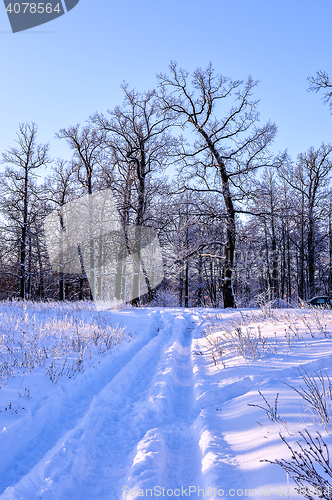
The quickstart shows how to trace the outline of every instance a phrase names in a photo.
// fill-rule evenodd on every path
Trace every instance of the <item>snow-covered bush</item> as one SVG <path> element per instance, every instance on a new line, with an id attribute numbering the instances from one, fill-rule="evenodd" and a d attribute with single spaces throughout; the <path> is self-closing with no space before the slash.
<path id="1" fill-rule="evenodd" d="M 265 460 L 267 462 L 278 465 L 283 468 L 294 481 L 297 486 L 296 490 L 299 495 L 310 500 L 317 498 L 331 500 L 332 496 L 332 480 L 332 471 L 328 446 L 321 435 L 317 430 L 315 438 L 306 430 L 303 432 L 299 432 L 302 441 L 297 441 L 298 449 L 294 449 L 286 440 L 282 435 L 281 438 L 291 452 L 291 460 L 282 459 L 273 461 Z"/>
<path id="2" fill-rule="evenodd" d="M 176 296 L 171 292 L 168 290 L 164 290 L 162 289 L 157 291 L 154 297 L 152 305 L 156 307 L 175 307 L 178 305 Z"/>
<path id="3" fill-rule="evenodd" d="M 279 433 L 280 437 L 290 452 L 290 459 L 263 460 L 270 463 L 278 465 L 284 469 L 297 486 L 295 489 L 299 495 L 310 500 L 317 498 L 329 500 L 332 498 L 332 468 L 330 462 L 329 446 L 317 428 L 314 432 L 305 429 L 297 434 L 301 437 L 296 441 L 297 449 L 292 445 Z M 318 416 L 318 425 L 323 425 L 326 434 L 330 434 L 332 427 L 332 383 L 327 373 L 323 374 L 322 368 L 310 375 L 304 367 L 298 368 L 302 381 L 298 388 L 285 382 L 287 386 L 294 390 L 304 401 L 304 411 L 308 410 L 314 415 Z M 265 411 L 269 419 L 284 424 L 287 428 L 287 422 L 277 415 L 277 395 L 274 408 L 269 404 L 263 394 L 258 390 L 267 405 L 266 409 L 258 405 L 248 404 L 248 406 L 257 406 Z"/>

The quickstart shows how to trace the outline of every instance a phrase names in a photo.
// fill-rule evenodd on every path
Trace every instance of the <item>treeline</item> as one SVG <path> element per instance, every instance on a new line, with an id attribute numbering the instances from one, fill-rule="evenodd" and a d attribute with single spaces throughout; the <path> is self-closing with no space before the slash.
<path id="1" fill-rule="evenodd" d="M 93 298 L 86 275 L 85 261 L 80 272 L 70 273 L 52 269 L 45 238 L 44 219 L 56 209 L 61 220 L 61 206 L 85 196 L 111 188 L 125 235 L 128 227 L 151 226 L 157 233 L 163 256 L 164 280 L 154 291 L 133 301 L 134 305 L 237 307 L 255 304 L 255 296 L 267 291 L 280 304 L 308 298 L 316 294 L 332 294 L 332 209 L 331 194 L 332 146 L 323 144 L 318 149 L 310 148 L 293 159 L 285 152 L 273 156 L 270 149 L 277 131 L 275 123 L 259 123 L 258 102 L 253 95 L 257 83 L 250 78 L 245 81 L 236 81 L 215 73 L 211 64 L 204 70 L 198 68 L 191 74 L 171 63 L 168 74 L 159 74 L 157 89 L 140 93 L 123 84 L 124 102 L 104 114 L 95 112 L 83 126 L 77 125 L 56 132 L 57 139 L 67 142 L 72 151 L 72 160 L 51 159 L 49 146 L 38 144 L 36 124 L 20 124 L 15 144 L 3 152 L 4 171 L 1 175 L 0 298 L 75 300 Z M 330 100 L 328 75 L 321 72 L 309 80 L 314 91 L 325 89 L 325 102 Z M 41 183 L 38 176 L 45 166 L 50 173 Z"/>

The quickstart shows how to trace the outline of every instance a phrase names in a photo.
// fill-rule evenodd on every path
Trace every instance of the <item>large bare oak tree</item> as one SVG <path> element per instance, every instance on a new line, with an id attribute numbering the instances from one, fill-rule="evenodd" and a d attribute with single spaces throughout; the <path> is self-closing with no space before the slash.
<path id="1" fill-rule="evenodd" d="M 188 147 L 185 141 L 181 140 L 180 153 L 184 161 L 188 162 L 195 170 L 193 177 L 207 190 L 214 191 L 208 183 L 208 176 L 217 177 L 226 210 L 226 235 L 224 244 L 223 285 L 223 295 L 224 307 L 236 307 L 232 284 L 232 277 L 236 239 L 236 213 L 241 210 L 235 204 L 234 195 L 244 191 L 249 177 L 259 167 L 271 165 L 273 160 L 268 148 L 276 134 L 276 125 L 268 123 L 258 128 L 259 115 L 257 107 L 259 102 L 252 97 L 256 84 L 250 76 L 245 82 L 232 80 L 215 72 L 211 64 L 204 70 L 197 68 L 191 75 L 186 71 L 177 67 L 173 61 L 170 65 L 170 74 L 159 74 L 161 103 L 164 108 L 177 123 L 184 129 L 188 127 L 195 132 L 196 140 L 192 146 Z"/>

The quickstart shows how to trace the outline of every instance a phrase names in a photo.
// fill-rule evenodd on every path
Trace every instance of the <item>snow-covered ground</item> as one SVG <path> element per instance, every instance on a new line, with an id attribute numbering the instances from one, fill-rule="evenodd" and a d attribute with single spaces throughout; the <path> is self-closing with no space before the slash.
<path id="1" fill-rule="evenodd" d="M 92 305 L 76 304 L 67 305 L 2 303 L 0 311 L 0 499 L 109 500 L 168 497 L 217 499 L 224 497 L 276 498 L 301 497 L 295 491 L 293 482 L 281 467 L 263 460 L 291 459 L 291 452 L 279 437 L 280 432 L 292 446 L 299 438 L 299 430 L 320 431 L 327 444 L 331 444 L 329 424 L 325 427 L 312 409 L 291 386 L 306 387 L 298 367 L 302 367 L 310 375 L 321 369 L 328 390 L 327 374 L 332 375 L 332 311 L 298 310 L 241 310 L 139 308 L 97 312 Z M 330 398 L 326 397 L 328 411 Z"/>

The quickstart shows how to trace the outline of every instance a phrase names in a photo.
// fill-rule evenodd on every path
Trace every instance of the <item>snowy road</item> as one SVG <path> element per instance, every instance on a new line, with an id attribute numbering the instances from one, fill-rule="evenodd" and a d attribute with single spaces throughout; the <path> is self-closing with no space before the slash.
<path id="1" fill-rule="evenodd" d="M 300 364 L 317 369 L 321 364 L 329 366 L 332 350 L 325 347 L 320 365 L 310 351 L 297 352 L 297 358 L 274 357 L 276 364 L 239 362 L 224 369 L 217 369 L 203 351 L 201 335 L 205 320 L 203 311 L 148 309 L 122 314 L 122 320 L 137 331 L 131 342 L 119 345 L 97 365 L 90 368 L 73 380 L 68 380 L 53 386 L 54 391 L 40 397 L 24 418 L 4 428 L 0 434 L 0 448 L 7 451 L 0 457 L 0 500 L 38 499 L 113 500 L 146 497 L 216 498 L 235 496 L 282 498 L 276 489 L 286 481 L 282 469 L 259 462 L 266 456 L 266 449 L 278 456 L 284 444 L 277 442 L 278 428 L 259 426 L 256 419 L 264 420 L 264 411 L 247 406 L 247 402 L 262 403 L 256 392 L 269 386 L 270 394 L 284 391 L 288 412 L 294 401 L 280 381 L 280 376 L 296 377 L 296 367 Z"/>
<path id="2" fill-rule="evenodd" d="M 62 400 L 62 411 L 58 410 L 57 420 L 63 423 L 59 426 L 52 418 L 53 427 L 46 423 L 27 448 L 25 461 L 37 462 L 24 475 L 14 487 L 8 488 L 1 498 L 111 499 L 122 498 L 126 489 L 144 487 L 152 482 L 155 486 L 167 484 L 175 488 L 198 484 L 201 458 L 197 432 L 194 423 L 196 416 L 191 352 L 192 336 L 195 325 L 191 314 L 169 314 L 156 312 L 152 316 L 149 331 L 134 343 L 131 349 L 123 353 L 119 349 L 118 358 L 111 363 L 102 388 L 94 395 L 88 408 L 82 387 L 78 386 L 80 395 L 70 394 L 65 404 Z M 45 452 L 44 442 L 49 443 L 57 439 L 56 444 Z M 96 374 L 97 380 L 92 381 L 92 388 L 100 386 L 100 374 Z M 36 458 L 38 449 L 44 454 Z M 7 481 L 2 475 L 2 485 Z M 69 414 L 80 415 L 77 419 Z M 63 421 L 69 426 L 64 428 Z"/>

